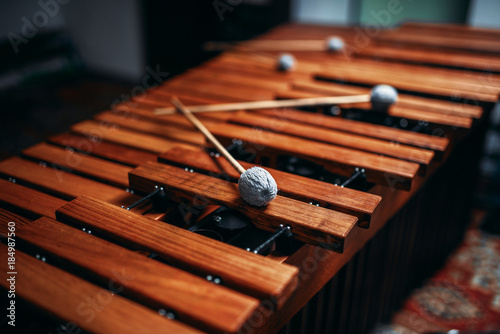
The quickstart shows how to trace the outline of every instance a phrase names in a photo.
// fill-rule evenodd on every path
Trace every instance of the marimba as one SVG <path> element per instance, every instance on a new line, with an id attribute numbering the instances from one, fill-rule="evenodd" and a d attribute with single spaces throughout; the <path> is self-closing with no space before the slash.
<path id="1" fill-rule="evenodd" d="M 360 27 L 336 27 L 290 24 L 276 28 L 255 40 L 324 39 L 332 35 L 342 36 L 347 46 L 342 52 L 294 51 L 298 66 L 291 72 L 276 71 L 276 51 L 228 51 L 155 87 L 72 127 L 70 131 L 24 150 L 22 156 L 0 161 L 0 194 L 2 287 L 9 292 L 13 287 L 7 278 L 15 277 L 15 305 L 29 307 L 29 314 L 17 312 L 17 327 L 25 321 L 51 325 L 52 318 L 61 324 L 54 332 L 189 333 L 269 333 L 281 330 L 285 333 L 366 333 L 380 320 L 387 319 L 406 293 L 434 271 L 460 239 L 467 224 L 471 198 L 487 117 L 500 92 L 500 31 L 457 26 L 407 23 L 396 29 L 366 32 Z M 375 84 L 389 84 L 399 90 L 399 101 L 384 113 L 371 111 L 368 103 L 309 109 L 277 109 L 197 114 L 203 122 L 245 166 L 264 165 L 277 181 L 280 194 L 266 208 L 251 207 L 239 198 L 236 183 L 238 175 L 181 115 L 155 116 L 153 109 L 170 105 L 172 95 L 188 105 L 326 96 L 365 94 Z"/>

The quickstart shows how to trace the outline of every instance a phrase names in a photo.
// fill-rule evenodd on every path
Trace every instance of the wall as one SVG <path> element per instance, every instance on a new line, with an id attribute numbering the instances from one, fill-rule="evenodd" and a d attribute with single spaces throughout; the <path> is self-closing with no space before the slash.
<path id="1" fill-rule="evenodd" d="M 468 24 L 475 26 L 483 27 L 500 28 L 500 21 L 499 17 L 500 11 L 500 0 L 472 0 L 470 4 L 470 8 L 468 16 Z"/>
<path id="2" fill-rule="evenodd" d="M 307 23 L 338 24 L 347 24 L 352 23 L 355 18 L 353 14 L 355 8 L 360 1 L 332 0 L 291 0 L 292 2 L 291 19 L 296 22 Z"/>
<path id="3" fill-rule="evenodd" d="M 41 20 L 45 17 L 46 21 L 34 28 L 39 32 L 60 29 L 65 29 L 70 35 L 73 43 L 80 54 L 84 62 L 90 70 L 110 75 L 132 81 L 138 81 L 144 76 L 145 60 L 141 29 L 142 25 L 141 21 L 140 0 L 88 0 L 84 1 L 70 0 L 50 0 L 28 1 L 2 0 L 0 4 L 0 36 L 5 39 L 13 33 L 24 39 L 23 31 L 26 31 L 26 21 L 33 23 L 36 19 Z M 24 44 L 19 42 L 17 51 L 22 52 Z"/>
<path id="4" fill-rule="evenodd" d="M 67 23 L 67 28 L 85 63 L 93 70 L 134 81 L 139 80 L 145 73 L 144 48 L 142 38 L 139 0 L 95 0 L 77 1 L 73 0 L 63 8 Z"/>

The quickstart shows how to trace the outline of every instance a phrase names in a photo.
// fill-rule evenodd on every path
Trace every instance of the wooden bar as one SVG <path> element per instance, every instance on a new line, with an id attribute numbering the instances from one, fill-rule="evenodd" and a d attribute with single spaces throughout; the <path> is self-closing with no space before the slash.
<path id="1" fill-rule="evenodd" d="M 403 130 L 379 125 L 336 117 L 332 117 L 320 114 L 313 114 L 296 110 L 261 110 L 259 113 L 304 124 L 309 124 L 321 127 L 332 129 L 349 133 L 353 133 L 396 142 L 423 148 L 427 149 L 431 149 L 437 152 L 445 152 L 449 144 L 449 139 L 445 138 L 418 133 Z"/>
<path id="2" fill-rule="evenodd" d="M 269 171 L 278 184 L 280 195 L 315 204 L 351 215 L 356 216 L 361 227 L 368 228 L 371 217 L 379 203 L 381 199 L 380 197 L 347 188 L 336 186 L 319 181 L 291 174 L 267 167 L 262 167 Z M 224 159 L 213 156 L 203 151 L 194 151 L 181 148 L 175 148 L 166 152 L 158 157 L 159 161 L 168 163 L 175 164 L 181 167 L 186 166 L 202 172 L 216 175 L 222 173 L 230 177 L 233 181 L 237 181 L 239 177 L 239 173 Z M 246 169 L 253 167 L 253 165 L 243 161 L 238 162 Z"/>
<path id="3" fill-rule="evenodd" d="M 500 72 L 500 62 L 497 57 L 480 54 L 458 54 L 454 52 L 445 52 L 441 51 L 425 50 L 418 48 L 407 48 L 384 46 L 371 47 L 359 49 L 355 56 L 358 57 L 368 57 L 372 58 L 398 62 L 408 62 L 443 66 L 448 67 L 450 66 L 489 72 L 488 71 Z"/>
<path id="4" fill-rule="evenodd" d="M 24 299 L 54 316 L 67 322 L 72 328 L 97 333 L 108 333 L 112 332 L 127 333 L 202 333 L 197 330 L 175 321 L 170 320 L 149 309 L 128 300 L 107 290 L 34 258 L 20 251 L 16 251 L 16 267 L 15 284 L 16 296 Z M 2 263 L 7 264 L 8 255 L 7 246 L 0 244 L 0 259 Z M 8 270 L 2 270 L 0 283 L 5 289 L 9 289 Z"/>
<path id="5" fill-rule="evenodd" d="M 130 117 L 126 118 L 118 116 L 117 113 L 109 112 L 103 112 L 95 116 L 94 118 L 99 121 L 117 125 L 121 128 L 158 136 L 189 144 L 201 146 L 206 146 L 207 143 L 203 135 L 195 131 L 182 129 L 179 128 L 174 125 L 167 126 L 149 122 L 138 119 L 138 117 Z"/>
<path id="6" fill-rule="evenodd" d="M 332 172 L 343 175 L 350 176 L 354 171 L 356 167 L 365 168 L 368 182 L 387 184 L 389 180 L 398 180 L 394 184 L 397 188 L 408 189 L 411 187 L 411 182 L 419 168 L 418 164 L 364 152 L 331 145 L 285 135 L 261 131 L 241 126 L 226 124 L 221 123 L 215 126 L 207 126 L 212 133 L 219 138 L 223 138 L 227 141 L 236 138 L 260 147 L 264 147 L 268 152 L 273 151 L 279 154 L 288 154 L 317 162 Z"/>
<path id="7" fill-rule="evenodd" d="M 64 200 L 30 188 L 1 179 L 0 180 L 0 188 L 3 190 L 0 193 L 0 202 L 9 207 L 14 207 L 19 210 L 25 215 L 36 218 L 42 216 L 46 216 L 51 218 L 55 218 L 55 210 L 66 203 Z"/>
<path id="8" fill-rule="evenodd" d="M 156 155 L 150 152 L 131 148 L 117 144 L 103 141 L 95 142 L 84 136 L 70 133 L 64 133 L 64 134 L 53 136 L 48 138 L 48 142 L 52 144 L 61 146 L 65 148 L 70 148 L 84 154 L 92 155 L 131 166 L 136 166 L 147 161 L 156 161 Z"/>
<path id="9" fill-rule="evenodd" d="M 17 231 L 16 237 L 50 257 L 50 261 L 68 268 L 75 268 L 70 271 L 83 272 L 83 276 L 107 285 L 121 294 L 156 309 L 165 308 L 176 313 L 179 321 L 210 331 L 236 333 L 257 308 L 259 301 L 219 285 L 212 284 L 206 280 L 139 254 L 47 218 L 41 218 Z"/>
<path id="10" fill-rule="evenodd" d="M 131 212 L 90 197 L 79 197 L 57 210 L 56 215 L 59 221 L 78 227 L 85 226 L 91 228 L 93 232 L 120 244 L 136 249 L 152 251 L 179 267 L 184 268 L 189 268 L 195 272 L 205 275 L 215 275 L 220 277 L 224 285 L 276 304 L 278 308 L 289 298 L 295 289 L 297 270 L 293 266 L 282 265 L 263 257 L 202 236 L 163 222 L 157 221 L 142 217 Z"/>
<path id="11" fill-rule="evenodd" d="M 274 132 L 290 135 L 296 137 L 315 140 L 321 142 L 357 149 L 368 152 L 376 153 L 418 163 L 422 165 L 429 165 L 435 155 L 432 151 L 401 145 L 396 146 L 390 142 L 347 133 L 318 127 L 314 126 L 295 123 L 275 117 L 269 117 L 262 115 L 248 113 L 239 113 L 230 119 L 231 123 L 267 129 Z"/>
<path id="12" fill-rule="evenodd" d="M 396 104 L 390 107 L 387 111 L 387 115 L 389 116 L 405 118 L 415 121 L 425 121 L 438 125 L 436 126 L 459 127 L 467 129 L 471 128 L 473 122 L 471 118 L 449 114 L 441 113 L 437 113 L 430 111 L 417 110 L 401 107 Z M 277 98 L 283 99 L 298 98 L 315 97 L 322 96 L 322 94 L 291 90 L 289 91 L 281 92 L 277 93 Z M 372 112 L 371 106 L 365 104 L 365 112 Z M 360 107 L 358 104 L 356 107 Z"/>
<path id="13" fill-rule="evenodd" d="M 126 205 L 135 202 L 139 197 L 128 193 L 124 190 L 105 184 L 78 176 L 66 171 L 58 169 L 48 166 L 44 167 L 36 163 L 16 157 L 14 157 L 0 162 L 0 176 L 15 178 L 19 183 L 31 186 L 38 190 L 41 190 L 62 198 L 66 200 L 70 200 L 79 196 L 84 195 L 92 196 L 116 205 Z"/>
<path id="14" fill-rule="evenodd" d="M 435 112 L 440 114 L 460 116 L 465 117 L 480 118 L 484 112 L 480 106 L 463 104 L 455 102 L 422 97 L 399 93 L 398 96 L 397 106 L 413 108 L 413 109 L 426 112 Z M 292 86 L 294 90 L 298 90 L 307 91 L 320 94 L 329 95 L 347 95 L 368 94 L 372 88 L 360 87 L 331 82 L 319 81 L 304 81 L 300 82 L 294 82 Z"/>
<path id="15" fill-rule="evenodd" d="M 9 235 L 15 239 L 15 235 L 18 230 L 31 223 L 30 219 L 24 217 L 11 212 L 0 207 L 0 236 L 7 238 Z M 11 227 L 15 227 L 15 231 L 9 230 L 9 223 L 13 222 L 15 225 Z"/>
<path id="16" fill-rule="evenodd" d="M 71 169 L 73 173 L 81 174 L 111 185 L 125 189 L 128 188 L 128 173 L 132 168 L 104 160 L 80 153 L 44 143 L 40 143 L 22 151 L 23 155 L 42 162 L 45 162 L 52 166 L 56 166 Z"/>
<path id="17" fill-rule="evenodd" d="M 221 205 L 236 209 L 250 218 L 257 227 L 273 232 L 281 225 L 290 225 L 296 238 L 305 242 L 317 245 L 341 252 L 351 239 L 354 226 L 358 218 L 324 208 L 314 206 L 278 195 L 271 203 L 264 207 L 254 207 L 244 202 L 241 198 L 236 184 L 201 174 L 188 172 L 181 168 L 157 163 L 147 163 L 136 168 L 129 175 L 131 188 L 145 192 L 152 191 L 155 185 L 164 187 L 169 196 L 179 202 L 186 201 L 192 205 L 199 203 Z"/>
<path id="18" fill-rule="evenodd" d="M 129 130 L 119 128 L 118 126 L 114 127 L 112 125 L 99 123 L 92 121 L 85 121 L 74 125 L 71 129 L 72 131 L 86 136 L 98 141 L 103 140 L 122 145 L 158 154 L 168 150 L 177 145 L 189 145 L 151 135 L 144 134 Z"/>
<path id="19" fill-rule="evenodd" d="M 500 44 L 497 40 L 481 39 L 474 39 L 463 37 L 423 34 L 405 33 L 404 31 L 394 30 L 386 30 L 376 37 L 377 43 L 389 43 L 393 44 L 398 43 L 419 45 L 453 49 L 460 50 L 469 50 L 479 52 L 485 52 L 495 54 L 500 54 Z"/>

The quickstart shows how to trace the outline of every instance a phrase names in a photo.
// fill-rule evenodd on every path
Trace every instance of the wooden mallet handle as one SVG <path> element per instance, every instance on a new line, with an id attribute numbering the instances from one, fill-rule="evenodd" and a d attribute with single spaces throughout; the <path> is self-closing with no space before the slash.
<path id="1" fill-rule="evenodd" d="M 326 51 L 327 49 L 326 40 L 257 40 L 253 41 L 241 41 L 237 42 L 233 41 L 217 42 L 214 41 L 205 43 L 203 47 L 206 51 L 218 51 L 231 49 L 234 50 L 243 50 L 266 51 L 285 51 L 289 52 L 296 51 Z"/>
<path id="2" fill-rule="evenodd" d="M 187 107 L 186 107 L 174 96 L 171 101 L 174 106 L 180 112 L 201 132 L 216 148 L 220 154 L 224 156 L 230 163 L 239 173 L 241 175 L 246 171 L 237 160 L 232 157 L 231 155 L 210 132 L 192 113 Z"/>
<path id="3" fill-rule="evenodd" d="M 274 108 L 293 107 L 302 107 L 317 106 L 335 104 L 345 104 L 366 102 L 370 102 L 370 95 L 365 95 L 343 96 L 308 98 L 298 99 L 276 100 L 262 101 L 242 102 L 221 104 L 205 105 L 192 106 L 188 107 L 191 112 L 206 112 L 229 111 L 239 110 L 262 109 Z M 163 115 L 175 113 L 176 108 L 170 107 L 164 107 L 154 109 L 154 114 L 159 115 Z"/>

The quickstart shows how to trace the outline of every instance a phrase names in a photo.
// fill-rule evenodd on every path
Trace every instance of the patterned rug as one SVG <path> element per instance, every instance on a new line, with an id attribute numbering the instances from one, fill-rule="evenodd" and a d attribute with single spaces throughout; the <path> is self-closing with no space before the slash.
<path id="1" fill-rule="evenodd" d="M 378 327 L 374 333 L 378 334 L 387 333 L 412 333 L 445 333 L 451 330 L 456 330 L 461 333 L 469 333 L 500 332 L 500 236 L 492 235 L 480 230 L 476 227 L 471 227 L 461 244 L 448 259 L 444 267 L 438 272 L 422 287 L 414 291 L 404 304 L 403 308 L 395 314 L 391 325 Z"/>

